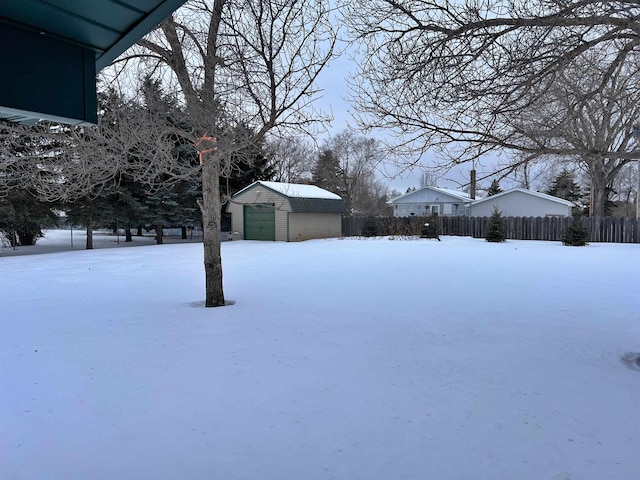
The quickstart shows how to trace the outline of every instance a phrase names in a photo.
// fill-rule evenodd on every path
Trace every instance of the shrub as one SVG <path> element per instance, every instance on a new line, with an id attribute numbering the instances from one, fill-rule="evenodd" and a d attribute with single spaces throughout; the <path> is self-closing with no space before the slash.
<path id="1" fill-rule="evenodd" d="M 563 234 L 562 241 L 563 245 L 568 246 L 586 246 L 589 238 L 589 233 L 583 221 L 582 216 L 578 214 L 573 216 L 572 222 Z"/>
<path id="2" fill-rule="evenodd" d="M 499 210 L 496 206 L 487 224 L 485 239 L 489 242 L 504 242 L 507 238 L 507 227 L 506 222 L 502 216 L 501 212 Z"/>
<path id="3" fill-rule="evenodd" d="M 441 224 L 440 219 L 436 216 L 428 217 L 421 230 L 421 238 L 438 239 L 436 240 L 440 241 L 439 235 L 441 230 Z"/>
<path id="4" fill-rule="evenodd" d="M 377 219 L 374 217 L 368 217 L 365 221 L 361 232 L 362 236 L 369 237 L 379 236 L 379 229 Z"/>

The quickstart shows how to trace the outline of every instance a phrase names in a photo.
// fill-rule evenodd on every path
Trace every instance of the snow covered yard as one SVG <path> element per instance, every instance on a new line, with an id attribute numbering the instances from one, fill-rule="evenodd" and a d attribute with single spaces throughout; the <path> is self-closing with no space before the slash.
<path id="1" fill-rule="evenodd" d="M 202 309 L 204 290 L 201 244 L 187 244 L 54 253 L 0 259 L 0 478 L 7 479 L 471 479 L 628 480 L 640 478 L 640 372 L 626 367 L 620 360 L 626 352 L 640 352 L 640 245 L 593 244 L 585 248 L 562 247 L 560 243 L 513 241 L 498 245 L 468 238 L 444 237 L 442 242 L 423 240 L 321 240 L 298 243 L 226 242 L 223 246 L 226 297 L 237 304 L 219 309 Z"/>

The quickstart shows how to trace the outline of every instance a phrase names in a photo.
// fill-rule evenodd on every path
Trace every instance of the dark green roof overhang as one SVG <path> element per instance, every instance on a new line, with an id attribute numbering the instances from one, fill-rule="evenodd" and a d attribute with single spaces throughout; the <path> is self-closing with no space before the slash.
<path id="1" fill-rule="evenodd" d="M 0 118 L 27 123 L 43 119 L 79 124 L 96 123 L 95 74 L 106 66 L 183 4 L 186 0 L 0 0 L 0 42 L 4 45 L 2 58 L 3 74 L 0 80 Z"/>
<path id="2" fill-rule="evenodd" d="M 346 214 L 346 208 L 343 200 L 307 198 L 288 197 L 291 207 L 293 213 L 335 213 Z"/>

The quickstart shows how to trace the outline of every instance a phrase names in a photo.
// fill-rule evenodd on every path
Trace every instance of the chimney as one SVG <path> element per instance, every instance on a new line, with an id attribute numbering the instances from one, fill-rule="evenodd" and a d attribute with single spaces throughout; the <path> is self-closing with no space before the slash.
<path id="1" fill-rule="evenodd" d="M 473 201 L 474 200 L 476 196 L 476 170 L 472 169 L 470 173 L 471 174 L 470 179 L 470 197 Z"/>

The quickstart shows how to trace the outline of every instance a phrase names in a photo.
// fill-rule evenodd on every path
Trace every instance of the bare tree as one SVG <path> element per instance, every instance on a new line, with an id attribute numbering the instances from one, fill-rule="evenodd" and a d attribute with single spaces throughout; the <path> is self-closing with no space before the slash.
<path id="1" fill-rule="evenodd" d="M 365 129 L 390 128 L 396 133 L 396 147 L 405 153 L 421 154 L 433 147 L 440 152 L 444 167 L 479 158 L 491 151 L 519 153 L 517 161 L 510 162 L 499 174 L 509 174 L 511 169 L 541 158 L 580 158 L 589 170 L 594 188 L 594 214 L 602 213 L 604 188 L 623 164 L 638 155 L 630 136 L 629 119 L 638 113 L 628 98 L 639 93 L 636 88 L 640 10 L 636 2 L 620 2 L 547 0 L 540 2 L 473 1 L 379 0 L 365 14 L 359 1 L 343 3 L 344 17 L 350 26 L 352 35 L 362 48 L 360 71 L 352 80 L 353 99 L 358 110 L 360 126 Z M 613 107 L 613 90 L 621 96 Z M 581 73 L 586 65 L 590 71 L 586 76 Z M 569 85 L 579 87 L 570 92 Z M 581 141 L 572 141 L 577 134 Z"/>
<path id="2" fill-rule="evenodd" d="M 510 141 L 519 146 L 520 152 L 525 152 L 525 161 L 531 161 L 541 157 L 548 161 L 549 157 L 554 157 L 558 163 L 573 163 L 586 171 L 590 179 L 592 200 L 590 211 L 592 215 L 603 216 L 608 190 L 623 167 L 636 158 L 636 139 L 633 134 L 633 126 L 640 114 L 640 106 L 637 102 L 640 92 L 640 73 L 635 66 L 621 64 L 611 72 L 600 54 L 588 53 L 557 74 L 555 82 L 543 91 L 534 88 L 526 108 L 504 119 L 510 130 Z"/>
<path id="3" fill-rule="evenodd" d="M 323 145 L 321 155 L 318 159 L 314 173 L 318 176 L 317 172 L 322 156 L 329 162 L 330 171 L 329 184 L 324 184 L 320 181 L 320 186 L 341 195 L 345 202 L 348 211 L 360 210 L 362 205 L 367 202 L 362 197 L 366 196 L 367 186 L 372 186 L 372 190 L 380 190 L 380 185 L 374 185 L 375 173 L 377 167 L 383 159 L 383 151 L 380 144 L 377 140 L 357 134 L 349 130 L 344 130 L 326 141 Z"/>
<path id="4" fill-rule="evenodd" d="M 616 211 L 619 216 L 625 216 L 632 217 L 637 216 L 636 209 L 638 190 L 637 180 L 638 178 L 638 165 L 636 161 L 625 165 L 617 176 L 612 184 L 612 192 L 613 200 L 617 203 Z"/>
<path id="5" fill-rule="evenodd" d="M 313 167 L 314 159 L 317 155 L 315 148 L 309 143 L 305 142 L 303 138 L 299 137 L 284 137 L 271 139 L 268 143 L 268 147 L 273 159 L 273 165 L 275 172 L 275 181 L 291 183 L 309 182 L 311 178 L 311 172 Z"/>
<path id="6" fill-rule="evenodd" d="M 356 192 L 356 208 L 358 212 L 367 215 L 377 215 L 388 216 L 392 215 L 392 208 L 386 203 L 389 199 L 388 191 L 388 186 L 373 175 L 369 175 L 364 178 Z"/>
<path id="7" fill-rule="evenodd" d="M 327 119 L 310 108 L 316 92 L 315 80 L 332 56 L 336 35 L 330 16 L 330 2 L 313 0 L 268 2 L 257 0 L 193 0 L 162 23 L 158 29 L 139 42 L 140 49 L 122 60 L 127 63 L 140 62 L 169 88 L 176 86 L 181 94 L 192 129 L 191 140 L 201 150 L 203 194 L 201 205 L 204 229 L 204 259 L 206 283 L 206 307 L 224 305 L 220 243 L 221 198 L 218 179 L 232 171 L 235 153 L 260 140 L 269 132 L 311 128 L 315 124 Z M 237 128 L 241 124 L 248 128 Z"/>
<path id="8" fill-rule="evenodd" d="M 494 0 L 484 2 L 439 0 L 356 0 L 342 2 L 343 16 L 350 27 L 351 35 L 361 48 L 360 72 L 352 81 L 354 99 L 363 127 L 393 128 L 401 139 L 414 150 L 423 151 L 435 145 L 460 141 L 477 147 L 465 153 L 479 155 L 489 146 L 501 145 L 501 132 L 495 123 L 495 118 L 521 107 L 532 86 L 545 89 L 564 67 L 590 50 L 608 51 L 607 70 L 614 71 L 634 51 L 640 41 L 639 9 L 636 1 L 607 2 L 592 0 L 579 1 L 545 0 L 539 2 Z"/>

